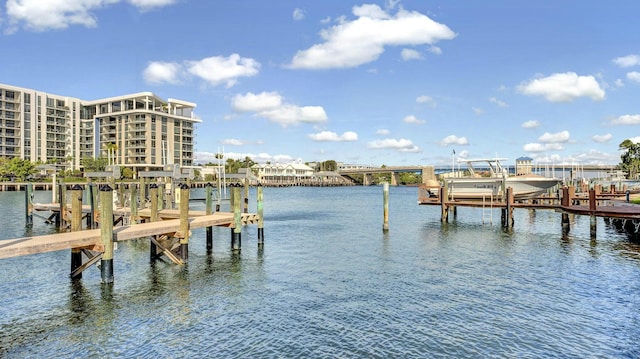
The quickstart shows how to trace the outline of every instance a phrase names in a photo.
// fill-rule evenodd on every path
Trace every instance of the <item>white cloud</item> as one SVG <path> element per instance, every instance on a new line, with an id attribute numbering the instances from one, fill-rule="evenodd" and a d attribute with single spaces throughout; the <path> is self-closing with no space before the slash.
<path id="1" fill-rule="evenodd" d="M 410 116 L 406 116 L 403 120 L 403 122 L 413 124 L 423 124 L 427 121 L 419 119 L 413 115 L 408 115 Z"/>
<path id="2" fill-rule="evenodd" d="M 332 27 L 321 31 L 321 36 L 324 42 L 316 44 L 305 50 L 298 51 L 291 61 L 290 67 L 297 69 L 349 68 L 375 61 L 385 50 L 385 46 L 414 46 L 426 44 L 431 45 L 441 40 L 451 40 L 457 35 L 445 25 L 439 23 L 420 13 L 408 11 L 401 9 L 394 15 L 387 13 L 377 5 L 366 4 L 361 6 L 354 6 L 352 10 L 357 19 L 349 21 L 344 18 Z"/>
<path id="3" fill-rule="evenodd" d="M 245 144 L 246 143 L 242 141 L 237 139 L 225 139 L 221 141 L 222 146 L 223 145 L 240 146 L 241 146 Z"/>
<path id="4" fill-rule="evenodd" d="M 540 126 L 540 125 L 539 121 L 535 120 L 530 120 L 530 121 L 523 122 L 521 126 L 524 128 L 536 128 Z"/>
<path id="5" fill-rule="evenodd" d="M 97 19 L 95 12 L 110 5 L 120 2 L 120 0 L 7 0 L 6 5 L 6 14 L 8 18 L 9 27 L 6 32 L 9 33 L 15 32 L 21 25 L 26 29 L 36 31 L 41 31 L 65 29 L 73 25 L 79 25 L 91 28 L 97 26 Z M 170 5 L 176 2 L 175 0 L 128 0 L 128 2 L 142 11 L 146 11 L 155 8 Z"/>
<path id="6" fill-rule="evenodd" d="M 177 0 L 126 0 L 130 3 L 143 11 L 152 10 L 150 9 L 171 5 L 177 2 Z"/>
<path id="7" fill-rule="evenodd" d="M 308 137 L 315 141 L 322 142 L 350 142 L 357 141 L 358 137 L 357 133 L 350 131 L 345 132 L 341 135 L 338 135 L 337 133 L 329 131 L 324 131 L 314 134 L 309 134 Z"/>
<path id="8" fill-rule="evenodd" d="M 592 138 L 593 141 L 600 143 L 604 143 L 609 142 L 612 138 L 613 137 L 612 134 L 607 134 L 603 135 L 594 135 Z"/>
<path id="9" fill-rule="evenodd" d="M 542 152 L 546 151 L 546 149 L 544 145 L 537 143 L 528 143 L 523 146 L 523 150 L 527 152 Z"/>
<path id="10" fill-rule="evenodd" d="M 419 103 L 424 103 L 429 104 L 433 107 L 436 107 L 437 105 L 436 101 L 431 97 L 426 95 L 421 95 L 416 98 L 416 102 Z"/>
<path id="11" fill-rule="evenodd" d="M 387 129 L 380 129 L 376 131 L 376 134 L 379 135 L 387 135 L 391 132 Z"/>
<path id="12" fill-rule="evenodd" d="M 441 146 L 456 145 L 468 145 L 469 143 L 466 137 L 459 137 L 455 135 L 449 135 L 441 140 L 440 143 Z"/>
<path id="13" fill-rule="evenodd" d="M 485 112 L 482 108 L 472 107 L 472 112 L 473 110 L 474 114 L 479 115 L 483 115 Z"/>
<path id="14" fill-rule="evenodd" d="M 301 9 L 297 8 L 293 10 L 293 18 L 295 21 L 299 21 L 304 19 L 306 16 L 305 11 Z"/>
<path id="15" fill-rule="evenodd" d="M 430 46 L 428 49 L 428 51 L 432 53 L 437 55 L 441 55 L 442 53 L 442 51 L 440 47 L 436 46 Z"/>
<path id="16" fill-rule="evenodd" d="M 186 64 L 188 72 L 201 78 L 213 85 L 217 85 L 225 83 L 228 88 L 234 85 L 239 77 L 249 77 L 257 75 L 261 66 L 256 60 L 249 58 L 243 58 L 237 54 L 233 54 L 228 57 L 218 56 L 210 57 L 197 61 L 187 61 Z"/>
<path id="17" fill-rule="evenodd" d="M 235 112 L 260 112 L 265 111 L 282 106 L 283 100 L 281 96 L 276 92 L 263 92 L 259 94 L 248 93 L 244 95 L 236 95 L 232 101 L 232 106 Z"/>
<path id="18" fill-rule="evenodd" d="M 623 115 L 618 117 L 611 120 L 611 124 L 614 125 L 636 125 L 640 124 L 640 115 L 636 114 L 637 115 Z"/>
<path id="19" fill-rule="evenodd" d="M 143 77 L 146 83 L 151 84 L 157 84 L 164 83 L 177 84 L 181 82 L 180 77 L 181 71 L 181 67 L 178 63 L 158 62 L 151 62 L 143 72 Z"/>
<path id="20" fill-rule="evenodd" d="M 259 94 L 248 93 L 244 95 L 237 94 L 232 100 L 232 108 L 237 112 L 255 112 L 254 116 L 264 118 L 277 123 L 284 127 L 301 123 L 323 123 L 327 121 L 327 116 L 324 110 L 321 106 L 304 106 L 302 107 L 290 104 L 284 103 L 282 98 L 277 92 L 263 92 Z"/>
<path id="21" fill-rule="evenodd" d="M 579 76 L 574 72 L 569 72 L 565 73 L 557 73 L 550 76 L 537 78 L 518 86 L 518 91 L 525 95 L 542 96 L 550 102 L 570 102 L 580 97 L 589 97 L 593 100 L 603 100 L 605 96 L 605 92 L 600 86 L 593 76 Z"/>
<path id="22" fill-rule="evenodd" d="M 616 79 L 614 83 L 615 83 L 616 87 L 624 87 L 624 81 L 623 83 L 622 79 Z"/>
<path id="23" fill-rule="evenodd" d="M 394 149 L 400 152 L 413 153 L 420 152 L 420 149 L 411 142 L 413 141 L 406 139 L 386 139 L 382 140 L 378 140 L 374 141 L 368 143 L 367 147 L 371 149 Z"/>
<path id="24" fill-rule="evenodd" d="M 570 135 L 569 131 L 563 131 L 556 133 L 552 133 L 546 132 L 541 136 L 537 139 L 541 142 L 546 143 L 564 143 L 568 141 L 569 141 Z"/>
<path id="25" fill-rule="evenodd" d="M 405 61 L 414 60 L 418 60 L 423 59 L 423 57 L 421 53 L 413 49 L 409 49 L 405 48 L 406 49 L 402 49 L 401 54 L 402 59 Z"/>
<path id="26" fill-rule="evenodd" d="M 489 100 L 490 102 L 495 104 L 500 107 L 508 107 L 508 104 L 494 97 L 491 97 Z"/>
<path id="27" fill-rule="evenodd" d="M 544 146 L 546 150 L 550 150 L 560 151 L 564 149 L 564 145 L 561 143 L 545 143 Z"/>
<path id="28" fill-rule="evenodd" d="M 617 65 L 624 68 L 629 67 L 631 67 L 640 64 L 640 55 L 626 55 L 628 56 L 619 57 L 614 59 L 613 62 Z"/>
<path id="29" fill-rule="evenodd" d="M 233 86 L 240 77 L 250 77 L 258 74 L 261 64 L 250 58 L 243 58 L 237 54 L 233 54 L 228 57 L 218 56 L 210 57 L 195 61 L 186 61 L 182 64 L 171 62 L 164 62 L 158 61 L 150 62 L 148 66 L 143 70 L 143 77 L 147 83 L 154 84 L 167 83 L 176 84 L 184 82 L 184 77 L 188 73 L 202 79 L 215 86 L 216 85 L 224 84 L 228 87 Z"/>
<path id="30" fill-rule="evenodd" d="M 640 72 L 634 71 L 626 74 L 627 79 L 634 82 L 639 83 L 640 83 Z"/>

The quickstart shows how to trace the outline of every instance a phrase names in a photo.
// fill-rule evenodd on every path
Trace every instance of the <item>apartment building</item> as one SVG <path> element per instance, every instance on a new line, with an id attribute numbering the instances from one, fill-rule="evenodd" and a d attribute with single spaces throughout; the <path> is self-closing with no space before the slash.
<path id="1" fill-rule="evenodd" d="M 65 169 L 79 169 L 83 157 L 100 158 L 109 158 L 112 163 L 136 169 L 147 170 L 160 167 L 167 164 L 193 165 L 195 138 L 195 125 L 202 121 L 194 117 L 195 103 L 173 99 L 164 100 L 150 92 L 145 92 L 89 101 L 71 97 L 55 95 L 35 90 L 0 84 L 0 157 L 18 157 L 34 162 L 39 161 L 57 164 Z"/>

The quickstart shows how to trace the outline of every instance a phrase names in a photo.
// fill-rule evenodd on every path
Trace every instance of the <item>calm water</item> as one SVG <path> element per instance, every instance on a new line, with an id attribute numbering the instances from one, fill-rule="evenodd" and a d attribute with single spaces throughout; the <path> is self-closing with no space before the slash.
<path id="1" fill-rule="evenodd" d="M 482 209 L 459 208 L 457 218 L 441 226 L 438 207 L 418 206 L 416 188 L 390 188 L 390 232 L 382 233 L 382 187 L 351 187 L 347 188 L 265 188 L 265 249 L 257 249 L 255 226 L 246 227 L 242 235 L 242 252 L 231 253 L 229 229 L 214 229 L 214 255 L 206 256 L 204 230 L 195 230 L 190 245 L 190 262 L 184 268 L 162 262 L 149 265 L 147 239 L 119 244 L 114 256 L 115 283 L 111 290 L 101 287 L 99 269 L 92 266 L 76 284 L 69 279 L 70 253 L 65 251 L 0 261 L 0 357 L 125 357 L 378 358 L 455 358 L 468 357 L 501 358 L 640 358 L 640 248 L 598 220 L 597 240 L 589 239 L 589 217 L 575 217 L 569 235 L 562 235 L 558 212 L 515 210 L 515 228 L 510 232 L 499 228 L 500 211 L 493 211 L 494 225 L 482 224 Z M 23 193 L 0 193 L 0 217 L 3 223 L 0 239 L 24 235 Z M 33 233 L 49 233 L 52 228 L 36 217 Z M 36 202 L 49 202 L 50 192 L 36 192 Z M 192 202 L 192 208 L 202 209 L 205 204 Z M 204 197 L 201 191 L 195 190 L 192 197 Z"/>

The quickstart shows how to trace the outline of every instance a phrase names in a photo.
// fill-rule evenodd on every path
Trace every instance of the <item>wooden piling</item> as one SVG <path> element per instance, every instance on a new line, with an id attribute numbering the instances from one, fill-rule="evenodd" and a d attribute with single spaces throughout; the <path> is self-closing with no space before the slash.
<path id="1" fill-rule="evenodd" d="M 591 211 L 595 211 L 596 209 L 596 192 L 594 189 L 590 189 L 589 192 L 589 210 Z"/>
<path id="2" fill-rule="evenodd" d="M 77 184 L 73 186 L 71 193 L 71 208 L 72 206 L 71 231 L 73 232 L 82 231 L 82 198 L 83 188 Z M 71 277 L 74 279 L 78 279 L 82 278 L 82 272 L 80 271 L 74 275 L 77 269 L 82 266 L 82 250 L 78 248 L 71 248 Z"/>
<path id="3" fill-rule="evenodd" d="M 158 203 L 159 199 L 158 192 L 158 188 L 157 184 L 153 183 L 149 186 L 150 206 L 150 216 L 149 221 L 154 222 L 158 220 Z M 155 261 L 157 254 L 157 247 L 152 238 L 150 241 L 150 261 Z"/>
<path id="4" fill-rule="evenodd" d="M 262 185 L 258 182 L 257 189 L 257 205 L 258 223 L 257 227 L 258 233 L 258 245 L 261 246 L 264 244 L 264 231 L 263 208 L 263 189 Z"/>
<path id="5" fill-rule="evenodd" d="M 441 207 L 441 222 L 448 222 L 448 208 L 446 203 L 448 195 L 447 190 L 446 183 L 445 185 L 440 187 L 439 190 L 439 195 Z"/>
<path id="6" fill-rule="evenodd" d="M 33 212 L 34 208 L 33 203 L 33 184 L 28 183 L 25 188 L 25 228 L 32 228 L 33 224 Z"/>
<path id="7" fill-rule="evenodd" d="M 243 193 L 244 203 L 244 208 L 243 212 L 246 213 L 248 213 L 249 193 L 249 179 L 247 178 L 245 178 L 244 183 Z"/>
<path id="8" fill-rule="evenodd" d="M 389 184 L 390 183 L 386 182 L 383 185 L 383 232 L 387 232 L 389 229 L 389 196 Z"/>
<path id="9" fill-rule="evenodd" d="M 165 188 L 165 184 L 163 183 L 158 183 L 160 184 L 156 184 L 157 192 L 156 197 L 156 204 L 157 210 L 161 210 L 165 208 L 164 203 L 165 205 L 165 192 L 169 190 L 170 192 L 170 186 L 169 188 Z M 171 200 L 170 200 L 166 202 L 167 204 L 167 208 L 173 208 L 170 206 Z"/>
<path id="10" fill-rule="evenodd" d="M 136 183 L 132 183 L 131 185 L 130 183 L 130 205 L 129 203 L 130 209 L 130 219 L 129 224 L 133 225 L 138 223 L 138 206 L 137 187 Z"/>
<path id="11" fill-rule="evenodd" d="M 101 260 L 101 278 L 103 284 L 112 284 L 114 280 L 113 273 L 113 208 L 113 189 L 108 185 L 103 185 L 100 189 L 100 230 L 102 242 L 104 246 L 104 251 Z"/>
<path id="12" fill-rule="evenodd" d="M 146 208 L 147 193 L 146 182 L 145 178 L 144 177 L 140 177 L 140 204 L 142 209 Z"/>
<path id="13" fill-rule="evenodd" d="M 212 199 L 213 201 L 212 195 L 213 187 L 211 183 L 207 183 L 205 191 L 205 211 L 206 215 L 212 214 L 212 204 L 213 206 Z M 213 235 L 212 226 L 205 227 L 206 237 L 206 248 L 207 254 L 211 254 L 213 246 Z"/>
<path id="14" fill-rule="evenodd" d="M 98 227 L 96 215 L 96 208 L 98 204 L 98 191 L 96 191 L 96 185 L 91 182 L 88 186 L 89 193 L 90 215 L 87 221 L 88 224 L 90 221 L 90 227 L 88 228 L 94 229 Z"/>
<path id="15" fill-rule="evenodd" d="M 189 227 L 189 187 L 185 182 L 179 186 L 180 200 L 179 204 L 180 214 L 180 234 L 181 236 L 179 241 L 180 243 L 180 255 L 182 260 L 186 263 L 188 260 Z"/>
<path id="16" fill-rule="evenodd" d="M 236 251 L 241 249 L 241 231 L 242 225 L 241 216 L 242 212 L 241 207 L 241 195 L 240 190 L 242 189 L 238 186 L 233 186 L 231 192 L 233 201 L 232 205 L 234 216 L 234 225 L 232 229 L 232 239 L 231 244 L 232 250 Z"/>
<path id="17" fill-rule="evenodd" d="M 508 228 L 509 228 L 513 227 L 514 221 L 513 213 L 514 197 L 513 188 L 509 186 L 506 190 L 506 206 L 504 222 L 504 226 Z"/>

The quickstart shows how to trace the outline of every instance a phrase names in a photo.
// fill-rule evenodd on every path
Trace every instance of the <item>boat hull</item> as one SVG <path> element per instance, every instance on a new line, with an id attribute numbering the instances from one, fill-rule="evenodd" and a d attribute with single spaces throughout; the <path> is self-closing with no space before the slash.
<path id="1" fill-rule="evenodd" d="M 555 186 L 559 184 L 561 180 L 542 177 L 507 177 L 506 179 L 489 177 L 487 178 L 462 178 L 448 179 L 446 182 L 448 189 L 449 198 L 454 199 L 477 200 L 489 200 L 503 197 L 505 192 L 505 188 L 512 187 L 515 199 L 520 199 L 531 198 L 539 196 L 546 193 Z"/>

